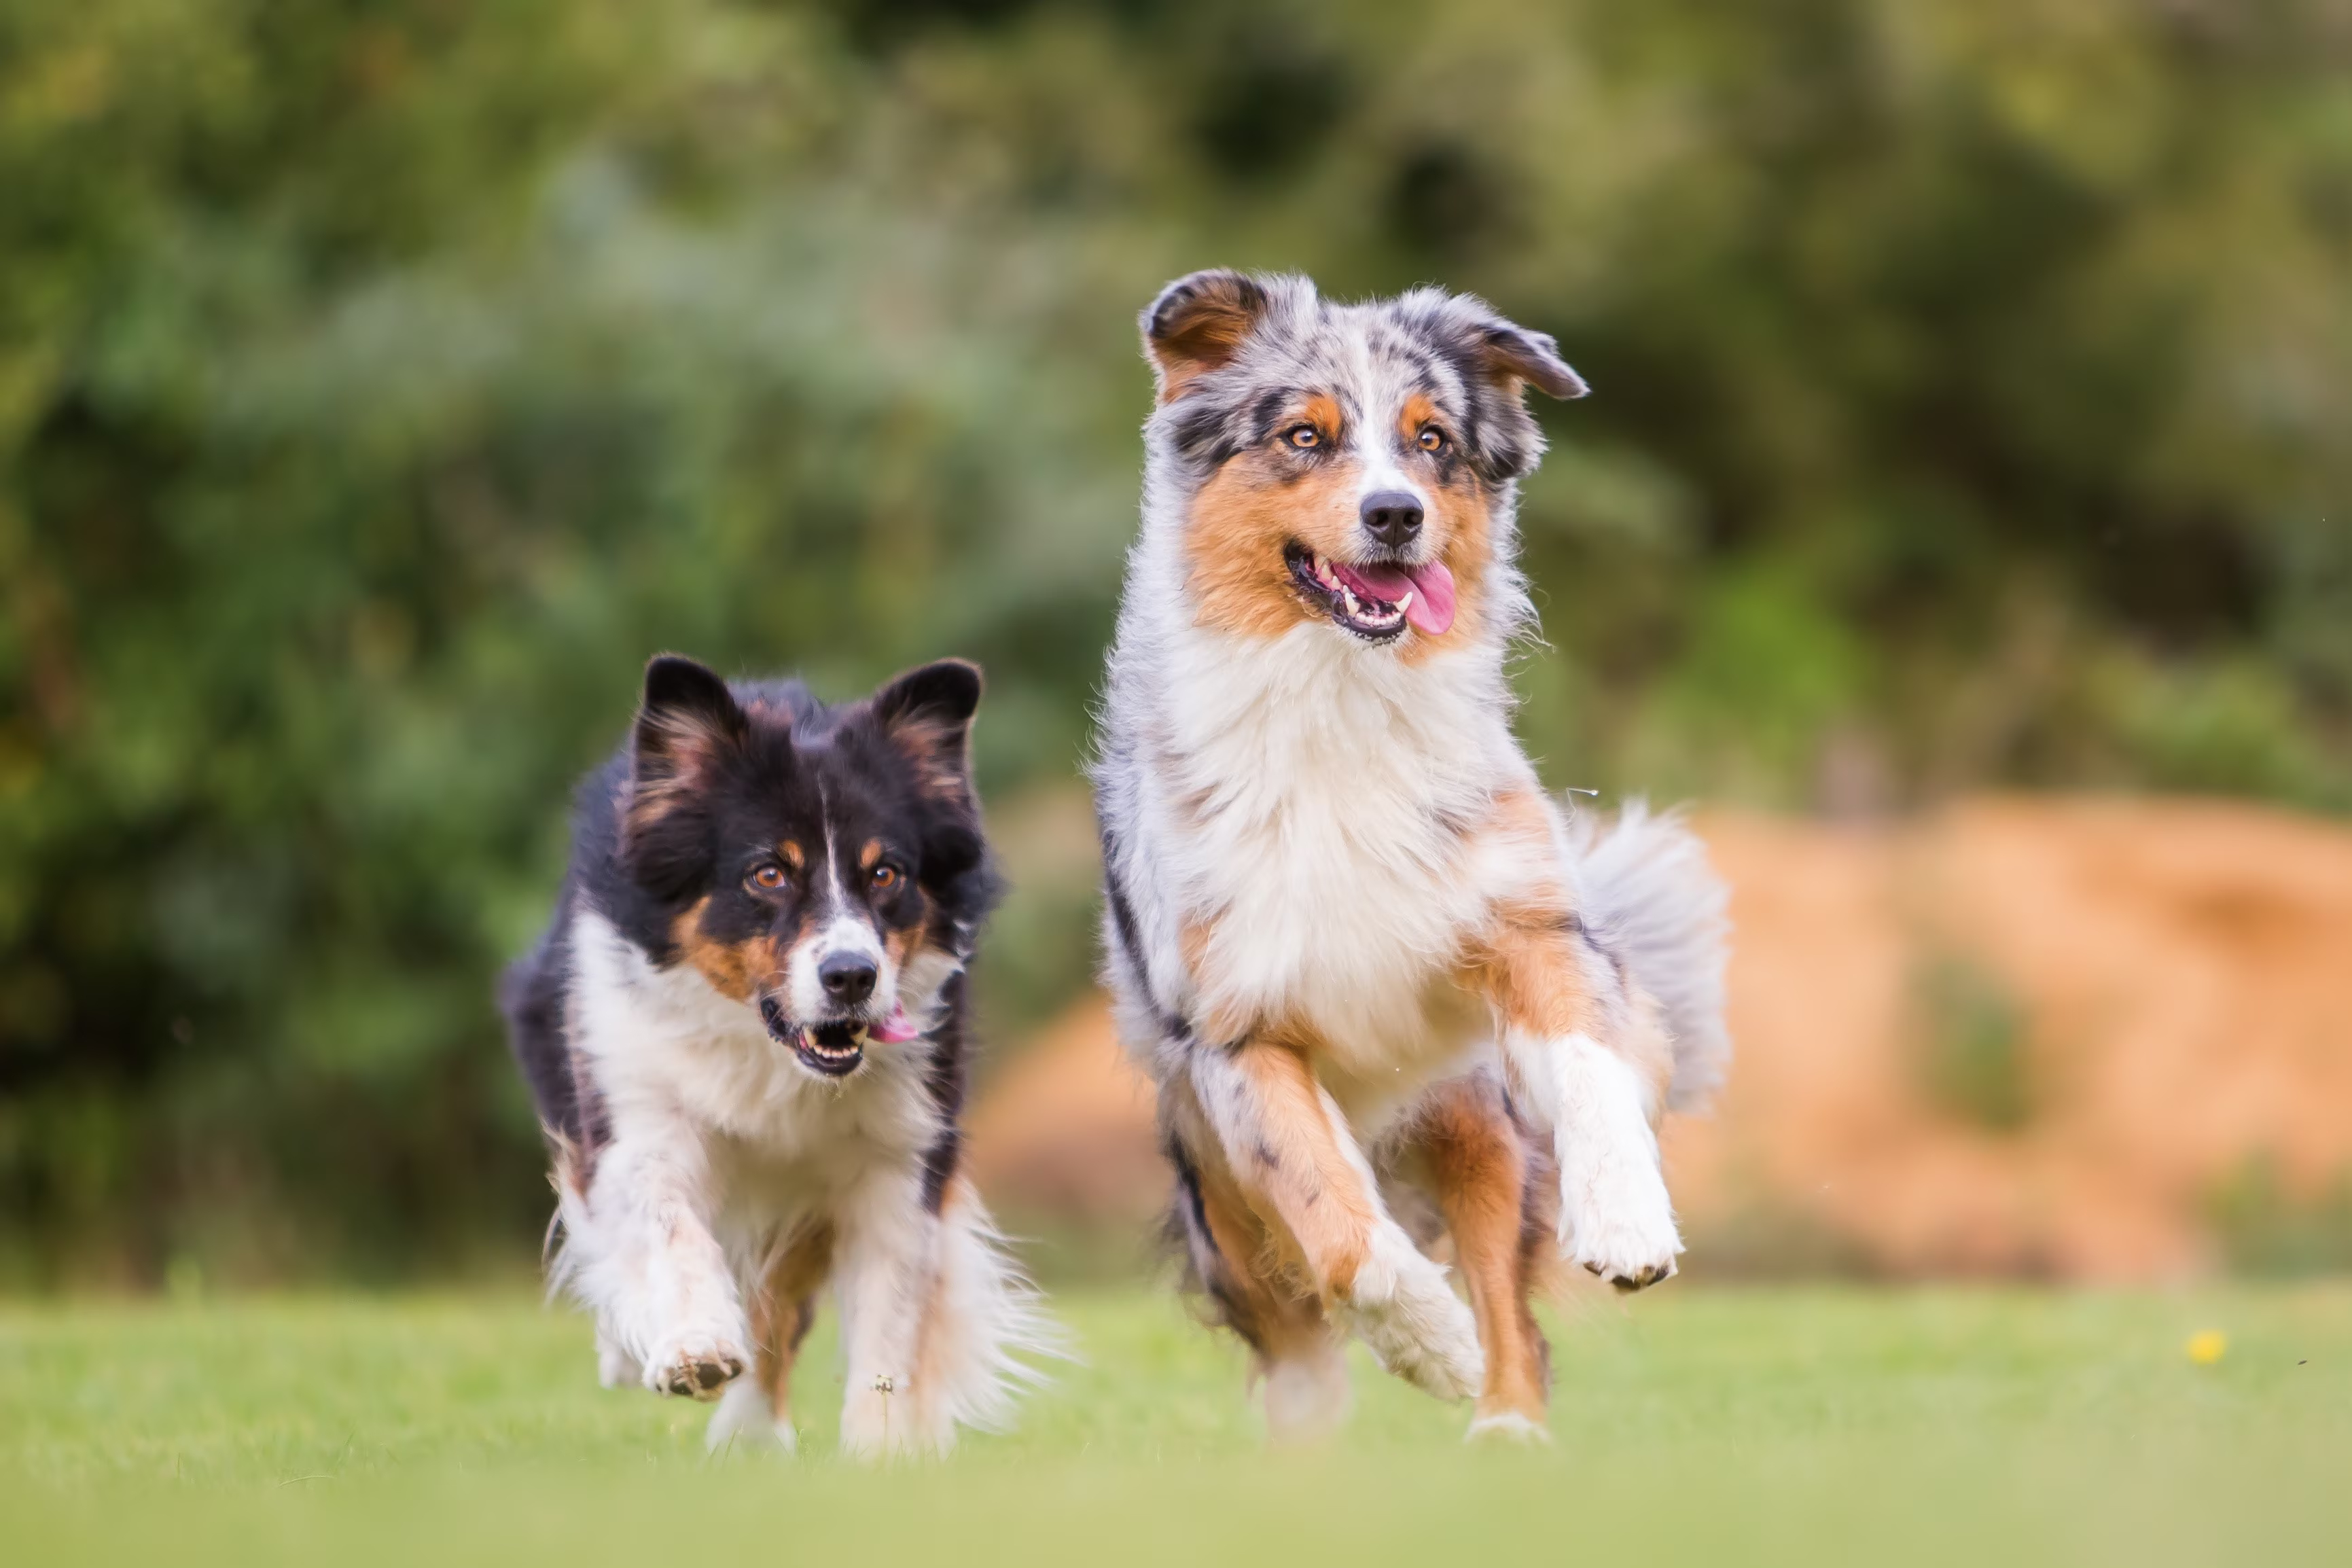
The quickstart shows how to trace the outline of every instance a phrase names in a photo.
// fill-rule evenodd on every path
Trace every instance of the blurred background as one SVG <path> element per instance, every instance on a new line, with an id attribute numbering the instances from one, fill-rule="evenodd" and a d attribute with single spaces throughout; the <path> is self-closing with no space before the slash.
<path id="1" fill-rule="evenodd" d="M 1547 639 L 1517 665 L 1524 735 L 1551 784 L 1690 802 L 1736 889 L 1738 1068 L 1717 1115 L 1669 1130 L 1696 1273 L 2006 1274 L 2104 1279 L 2352 1268 L 2352 10 L 2339 0 L 1805 0 L 1753 7 L 1682 4 L 901 3 L 0 0 L 0 1287 L 139 1289 L 530 1276 L 549 1206 L 538 1138 L 489 1002 L 494 973 L 542 921 L 562 866 L 568 788 L 619 736 L 644 658 L 667 647 L 745 673 L 796 668 L 833 698 L 948 652 L 988 666 L 978 765 L 1015 891 L 983 952 L 982 1181 L 1060 1268 L 1138 1267 L 1163 1178 L 1091 992 L 1095 848 L 1078 765 L 1131 526 L 1148 386 L 1132 321 L 1161 281 L 1204 264 L 1304 270 L 1342 296 L 1442 280 L 1557 336 L 1596 395 L 1538 411 L 1554 446 L 1522 509 Z"/>

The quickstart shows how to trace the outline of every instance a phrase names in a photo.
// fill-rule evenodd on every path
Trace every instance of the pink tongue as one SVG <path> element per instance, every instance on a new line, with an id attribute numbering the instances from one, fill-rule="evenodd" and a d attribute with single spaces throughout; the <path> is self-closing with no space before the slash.
<path id="1" fill-rule="evenodd" d="M 880 1023 L 868 1026 L 867 1032 L 872 1039 L 884 1043 L 901 1043 L 916 1038 L 919 1033 L 902 1005 L 895 1008 L 891 1015 Z"/>
<path id="2" fill-rule="evenodd" d="M 1455 586 L 1450 572 L 1442 563 L 1433 561 L 1410 569 L 1385 565 L 1334 565 L 1336 572 L 1359 590 L 1392 604 L 1402 600 L 1409 591 L 1412 597 L 1405 611 L 1408 623 L 1427 636 L 1444 635 L 1454 622 L 1456 605 Z"/>

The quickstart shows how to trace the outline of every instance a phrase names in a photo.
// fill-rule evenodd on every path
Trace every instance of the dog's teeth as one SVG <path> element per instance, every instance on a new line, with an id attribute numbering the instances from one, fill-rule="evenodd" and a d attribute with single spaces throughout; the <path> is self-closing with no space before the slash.
<path id="1" fill-rule="evenodd" d="M 1352 615 L 1361 614 L 1358 601 L 1352 591 L 1343 585 L 1340 589 L 1348 611 Z"/>
<path id="2" fill-rule="evenodd" d="M 1396 612 L 1401 615 L 1407 609 L 1412 601 L 1412 592 L 1410 590 L 1399 600 L 1394 607 Z"/>

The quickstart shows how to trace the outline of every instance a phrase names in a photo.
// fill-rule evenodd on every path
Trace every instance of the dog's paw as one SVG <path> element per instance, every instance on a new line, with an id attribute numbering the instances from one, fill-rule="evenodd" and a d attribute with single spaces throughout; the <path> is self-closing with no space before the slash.
<path id="1" fill-rule="evenodd" d="M 740 1378 L 728 1384 L 714 1410 L 706 1433 L 706 1451 L 711 1454 L 777 1450 L 789 1455 L 796 1450 L 796 1430 L 789 1419 L 777 1416 L 767 1394 L 756 1379 Z"/>
<path id="2" fill-rule="evenodd" d="M 655 1346 L 646 1358 L 643 1375 L 644 1385 L 658 1394 L 708 1401 L 719 1398 L 723 1388 L 742 1373 L 749 1358 L 740 1347 L 717 1335 L 683 1335 L 671 1342 Z"/>
<path id="3" fill-rule="evenodd" d="M 952 1421 L 940 1400 L 924 1398 L 903 1379 L 887 1374 L 862 1377 L 852 1373 L 853 1386 L 844 1405 L 840 1430 L 841 1451 L 852 1458 L 866 1461 L 943 1457 L 952 1449 L 956 1435 Z"/>
<path id="4" fill-rule="evenodd" d="M 1640 1289 L 1669 1279 L 1676 1272 L 1675 1255 L 1683 1250 L 1663 1176 L 1649 1161 L 1622 1160 L 1604 1163 L 1585 1180 L 1565 1185 L 1559 1237 L 1569 1259 L 1623 1290 Z"/>
<path id="5" fill-rule="evenodd" d="M 1465 1432 L 1465 1442 L 1474 1445 L 1496 1447 L 1505 1446 L 1533 1447 L 1549 1446 L 1552 1440 L 1550 1432 L 1540 1421 L 1520 1411 L 1503 1410 L 1477 1415 Z"/>
<path id="6" fill-rule="evenodd" d="M 1402 1231 L 1390 1226 L 1390 1233 L 1376 1233 L 1374 1245 L 1339 1312 L 1342 1319 L 1387 1370 L 1441 1399 L 1458 1400 L 1476 1394 L 1484 1380 L 1484 1359 L 1472 1310 L 1447 1285 L 1444 1269 L 1422 1256 Z"/>
<path id="7" fill-rule="evenodd" d="M 1302 1353 L 1292 1353 L 1272 1361 L 1264 1370 L 1263 1393 L 1268 1436 L 1277 1444 L 1309 1444 L 1328 1436 L 1344 1423 L 1353 1400 L 1347 1363 L 1338 1343 L 1321 1343 Z"/>

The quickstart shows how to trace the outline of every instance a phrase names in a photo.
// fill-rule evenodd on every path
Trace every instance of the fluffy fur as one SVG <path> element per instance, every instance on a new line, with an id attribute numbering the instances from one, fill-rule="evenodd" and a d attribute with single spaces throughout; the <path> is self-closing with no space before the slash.
<path id="1" fill-rule="evenodd" d="M 719 1402 L 709 1443 L 794 1445 L 786 1394 L 793 1362 L 827 1284 L 840 1303 L 847 1382 L 842 1441 L 859 1456 L 945 1451 L 960 1427 L 1000 1427 L 1028 1370 L 1019 1353 L 1052 1349 L 1055 1338 L 958 1165 L 966 1045 L 964 969 L 995 888 L 967 766 L 967 732 L 981 690 L 977 669 L 952 662 L 911 671 L 863 702 L 828 709 L 795 682 L 730 686 L 692 661 L 663 657 L 651 663 L 634 736 L 580 791 L 572 867 L 547 936 L 509 972 L 503 997 L 513 1045 L 553 1147 L 562 1240 L 553 1279 L 595 1315 L 602 1380 Z"/>
<path id="2" fill-rule="evenodd" d="M 1094 771 L 1106 865 L 1108 967 L 1123 1037 L 1156 1078 L 1187 1255 L 1218 1316 L 1255 1348 L 1276 1430 L 1311 1430 L 1345 1408 L 1338 1336 L 1360 1336 L 1389 1369 L 1444 1397 L 1478 1396 L 1475 1432 L 1541 1432 L 1546 1352 L 1525 1300 L 1556 1251 L 1629 1289 L 1669 1277 L 1681 1245 L 1659 1168 L 1655 1121 L 1668 1103 L 1694 1104 L 1721 1074 L 1722 892 L 1693 837 L 1634 805 L 1606 831 L 1547 798 L 1511 731 L 1506 652 L 1535 618 L 1516 564 L 1515 485 L 1542 450 L 1522 389 L 1580 396 L 1585 388 L 1546 336 L 1508 323 L 1478 300 L 1428 289 L 1362 306 L 1326 302 L 1305 279 L 1206 272 L 1171 284 L 1141 321 L 1160 395 L 1147 437 L 1142 530 L 1131 553 Z M 1391 1211 L 1403 1189 L 1418 1188 L 1451 1234 L 1467 1304 Z"/>

